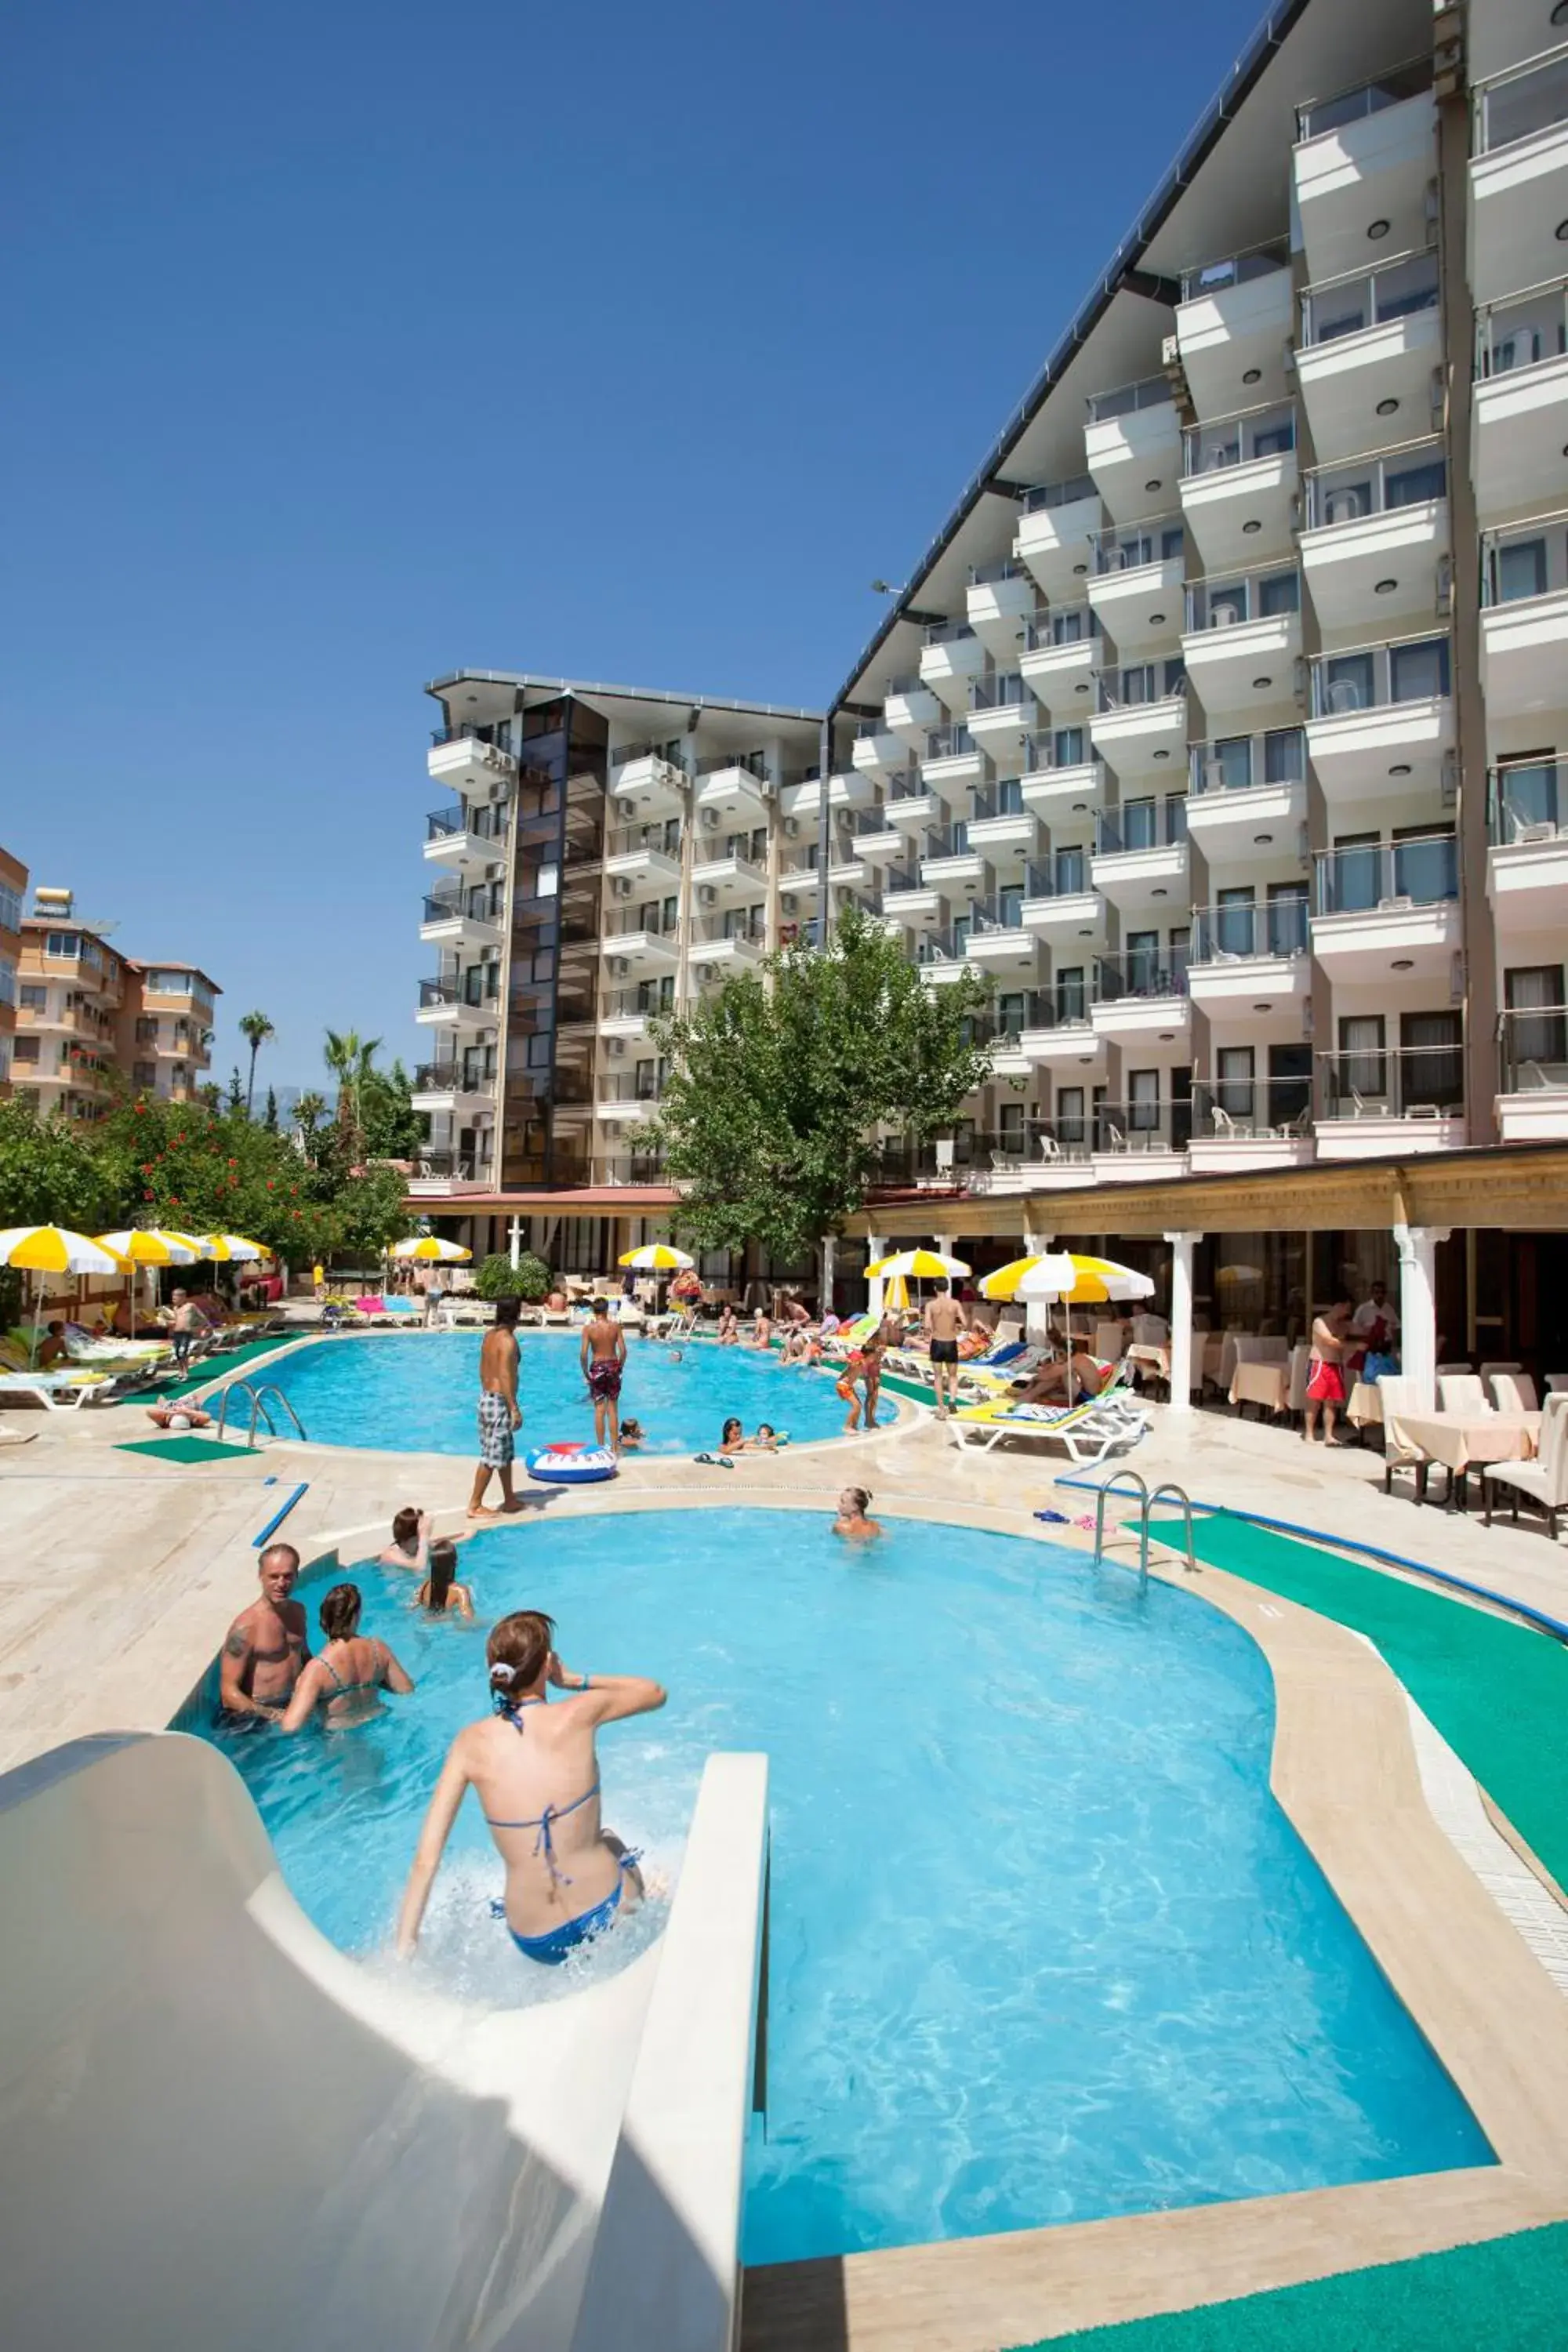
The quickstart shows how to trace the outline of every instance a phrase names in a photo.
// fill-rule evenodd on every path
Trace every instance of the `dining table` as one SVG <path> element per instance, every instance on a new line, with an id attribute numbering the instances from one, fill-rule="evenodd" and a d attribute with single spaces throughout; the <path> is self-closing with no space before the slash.
<path id="1" fill-rule="evenodd" d="M 1263 1360 L 1237 1361 L 1228 1391 L 1230 1404 L 1238 1410 L 1252 1402 L 1277 1414 L 1288 1410 L 1291 1370 L 1289 1362 Z"/>
<path id="2" fill-rule="evenodd" d="M 1458 1507 L 1464 1499 L 1466 1477 L 1470 1467 L 1489 1463 L 1529 1458 L 1537 1449 L 1542 1416 L 1540 1412 L 1482 1412 L 1416 1413 L 1400 1412 L 1396 1419 L 1401 1435 L 1426 1458 L 1418 1468 L 1415 1500 L 1425 1501 L 1426 1468 L 1435 1464 L 1448 1470 L 1446 1507 Z"/>

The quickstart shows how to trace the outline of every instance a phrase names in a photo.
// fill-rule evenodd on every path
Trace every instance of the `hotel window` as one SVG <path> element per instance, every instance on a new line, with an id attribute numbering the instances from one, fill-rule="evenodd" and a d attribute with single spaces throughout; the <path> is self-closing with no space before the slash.
<path id="1" fill-rule="evenodd" d="M 1064 968 L 1058 972 L 1056 982 L 1056 1017 L 1058 1024 L 1079 1024 L 1089 1019 L 1085 966 Z"/>
<path id="2" fill-rule="evenodd" d="M 1160 1097 L 1160 1071 L 1145 1070 L 1128 1073 L 1128 1123 L 1130 1131 L 1145 1134 L 1154 1133 L 1159 1129 L 1161 1117 Z"/>
<path id="3" fill-rule="evenodd" d="M 1254 1048 L 1248 1047 L 1218 1048 L 1215 1055 L 1216 1081 L 1215 1099 L 1217 1108 L 1232 1118 L 1250 1119 L 1254 1113 Z"/>
<path id="4" fill-rule="evenodd" d="M 1533 1074 L 1524 1071 L 1524 1064 L 1560 1065 L 1568 1060 L 1568 1023 L 1564 1016 L 1563 967 L 1555 964 L 1507 969 L 1504 973 L 1504 994 L 1511 1036 L 1510 1067 L 1531 1078 Z"/>
<path id="5" fill-rule="evenodd" d="M 1382 1015 L 1342 1017 L 1339 1023 L 1340 1067 L 1339 1083 L 1341 1091 L 1363 1099 L 1384 1097 L 1386 1091 L 1386 1068 L 1384 1050 L 1384 1024 Z"/>
<path id="6" fill-rule="evenodd" d="M 999 1108 L 999 1135 L 1003 1150 L 1014 1155 L 1021 1155 L 1026 1150 L 1026 1107 L 1022 1102 L 1009 1102 Z"/>
<path id="7" fill-rule="evenodd" d="M 0 884 L 0 929 L 15 932 L 20 929 L 22 916 L 22 900 L 19 892 L 10 885 Z"/>
<path id="8" fill-rule="evenodd" d="M 21 982 L 18 991 L 18 1002 L 21 1008 L 40 1013 L 47 1009 L 47 987 L 36 983 Z"/>
<path id="9" fill-rule="evenodd" d="M 1082 1145 L 1086 1140 L 1085 1116 L 1085 1090 L 1082 1087 L 1058 1087 L 1057 1095 L 1056 1140 L 1062 1146 Z"/>
<path id="10" fill-rule="evenodd" d="M 47 957 L 61 959 L 75 959 L 80 951 L 80 936 L 73 931 L 56 930 L 46 934 L 45 950 Z"/>
<path id="11" fill-rule="evenodd" d="M 16 969 L 15 963 L 8 959 L 0 959 L 0 1004 L 15 1005 L 16 999 Z"/>
<path id="12" fill-rule="evenodd" d="M 16 1064 L 37 1065 L 40 1059 L 40 1041 L 37 1037 L 19 1034 L 14 1040 L 14 1052 Z"/>

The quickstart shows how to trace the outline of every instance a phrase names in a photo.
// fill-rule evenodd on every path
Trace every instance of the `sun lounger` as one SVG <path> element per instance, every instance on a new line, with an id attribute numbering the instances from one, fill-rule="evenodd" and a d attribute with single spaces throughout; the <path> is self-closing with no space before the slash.
<path id="1" fill-rule="evenodd" d="M 71 1373 L 0 1369 L 0 1405 L 29 1402 L 51 1411 L 79 1411 L 84 1407 L 109 1404 L 133 1394 L 145 1392 L 158 1386 L 161 1375 L 153 1370 L 97 1373 Z"/>
<path id="2" fill-rule="evenodd" d="M 961 1407 L 949 1423 L 953 1444 L 963 1449 L 991 1452 L 1008 1438 L 1030 1445 L 1060 1445 L 1076 1466 L 1097 1466 L 1112 1453 L 1136 1444 L 1148 1431 L 1148 1418 L 1120 1397 L 1096 1399 L 1070 1408 L 1058 1409 L 1013 1402 Z"/>

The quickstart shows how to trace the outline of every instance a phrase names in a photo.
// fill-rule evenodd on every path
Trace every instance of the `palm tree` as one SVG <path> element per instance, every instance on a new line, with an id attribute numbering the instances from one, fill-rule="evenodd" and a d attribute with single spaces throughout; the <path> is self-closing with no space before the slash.
<path id="1" fill-rule="evenodd" d="M 337 1118 L 353 1156 L 357 1157 L 362 1130 L 362 1090 L 373 1069 L 374 1056 L 383 1042 L 379 1039 L 365 1041 L 353 1030 L 340 1034 L 328 1029 L 323 1055 L 328 1067 L 338 1081 Z"/>
<path id="2" fill-rule="evenodd" d="M 237 1026 L 249 1045 L 250 1058 L 245 1104 L 247 1118 L 251 1116 L 257 1055 L 261 1045 L 276 1034 L 274 1024 L 265 1013 L 259 1011 L 253 1011 L 240 1017 Z"/>
<path id="3" fill-rule="evenodd" d="M 294 1107 L 294 1120 L 307 1135 L 311 1134 L 327 1108 L 324 1097 L 316 1091 L 303 1091 L 297 1096 Z"/>

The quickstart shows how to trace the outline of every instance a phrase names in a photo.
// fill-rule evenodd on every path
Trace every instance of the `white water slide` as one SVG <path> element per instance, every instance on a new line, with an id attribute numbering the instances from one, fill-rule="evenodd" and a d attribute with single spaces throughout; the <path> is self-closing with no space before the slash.
<path id="1" fill-rule="evenodd" d="M 388 1980 L 350 1960 L 315 1930 L 287 1889 L 250 1797 L 226 1759 L 204 1740 L 165 1733 L 77 1740 L 0 1778 L 0 2258 L 6 2352 L 177 2352 L 209 2345 L 228 2352 L 728 2352 L 736 2329 L 742 2146 L 751 2103 L 765 1874 L 766 1763 L 756 1755 L 709 1759 L 665 1935 L 623 1969 L 561 2000 L 515 2011 L 468 2007 Z"/>

